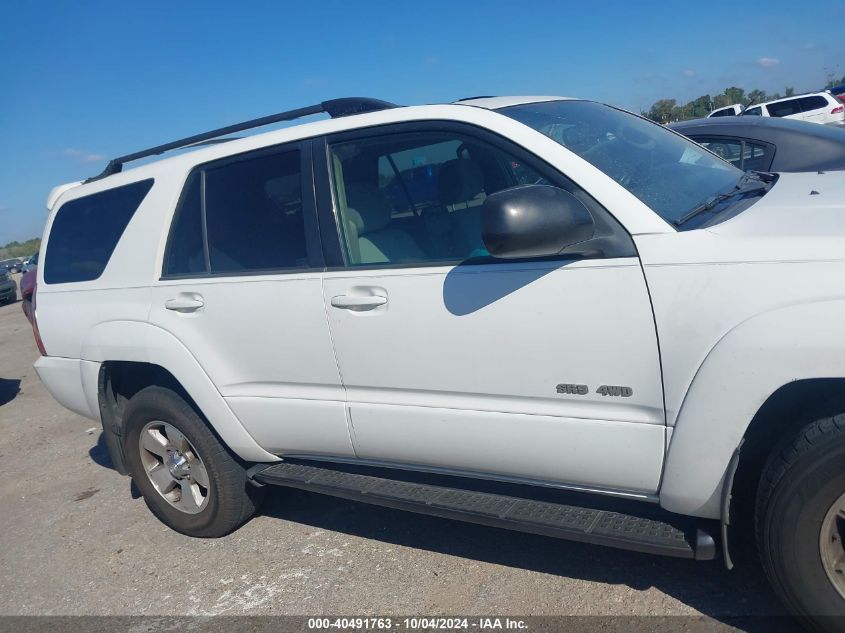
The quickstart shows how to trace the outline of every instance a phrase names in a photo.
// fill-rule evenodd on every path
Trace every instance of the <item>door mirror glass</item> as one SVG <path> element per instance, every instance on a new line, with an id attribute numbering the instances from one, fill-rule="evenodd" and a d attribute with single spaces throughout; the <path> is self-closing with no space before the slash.
<path id="1" fill-rule="evenodd" d="M 591 239 L 594 234 L 594 223 L 590 213 L 583 203 L 570 193 L 562 189 L 547 185 L 527 185 L 510 188 L 490 195 L 484 200 L 482 215 L 482 236 L 486 249 L 495 257 L 507 259 L 554 256 L 567 248 Z"/>

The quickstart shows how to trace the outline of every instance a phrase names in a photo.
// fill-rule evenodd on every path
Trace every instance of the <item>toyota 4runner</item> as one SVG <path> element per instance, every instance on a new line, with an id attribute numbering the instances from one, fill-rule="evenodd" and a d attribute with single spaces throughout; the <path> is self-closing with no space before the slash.
<path id="1" fill-rule="evenodd" d="M 194 537 L 217 537 L 234 530 L 256 512 L 267 485 L 289 486 L 377 504 L 590 543 L 695 559 L 738 556 L 737 543 L 753 540 L 771 582 L 789 607 L 817 627 L 835 627 L 845 603 L 845 175 L 744 173 L 679 134 L 617 108 L 590 101 L 552 97 L 474 98 L 451 104 L 402 107 L 371 99 L 340 99 L 211 131 L 112 160 L 101 175 L 52 190 L 33 306 L 39 377 L 61 405 L 100 422 L 115 469 L 132 476 L 152 512 L 171 528 Z M 324 118 L 245 138 L 225 137 L 249 128 L 323 113 Z M 124 171 L 123 164 L 189 146 L 194 150 Z"/>

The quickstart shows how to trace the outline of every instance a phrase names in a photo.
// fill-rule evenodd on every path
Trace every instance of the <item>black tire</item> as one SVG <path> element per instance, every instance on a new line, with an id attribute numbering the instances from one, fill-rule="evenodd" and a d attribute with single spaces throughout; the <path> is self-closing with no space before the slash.
<path id="1" fill-rule="evenodd" d="M 823 565 L 820 550 L 820 537 L 823 521 L 829 510 L 845 492 L 845 413 L 813 421 L 774 451 L 764 468 L 758 489 L 755 514 L 758 547 L 762 563 L 772 585 L 792 612 L 802 618 L 811 629 L 818 631 L 845 631 L 845 601 L 829 578 Z"/>
<path id="2" fill-rule="evenodd" d="M 252 485 L 247 481 L 246 470 L 213 433 L 191 405 L 172 390 L 157 386 L 151 386 L 141 390 L 128 401 L 125 414 L 124 452 L 130 474 L 152 513 L 164 523 L 176 531 L 193 537 L 210 538 L 224 536 L 239 527 L 256 512 L 263 497 L 263 490 Z M 208 475 L 207 504 L 198 513 L 188 514 L 175 507 L 163 497 L 153 485 L 142 463 L 140 447 L 140 434 L 144 427 L 152 421 L 166 422 L 182 433 L 196 450 L 204 465 Z"/>

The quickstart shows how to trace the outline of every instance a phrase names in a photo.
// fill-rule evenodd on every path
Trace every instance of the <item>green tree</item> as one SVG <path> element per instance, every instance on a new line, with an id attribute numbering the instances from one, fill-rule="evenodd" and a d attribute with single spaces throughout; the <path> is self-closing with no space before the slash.
<path id="1" fill-rule="evenodd" d="M 728 98 L 728 105 L 742 103 L 744 103 L 745 97 L 745 93 L 744 89 L 734 86 L 726 89 L 724 93 Z"/>
<path id="2" fill-rule="evenodd" d="M 749 92 L 746 97 L 746 105 L 750 106 L 754 104 L 763 102 L 767 100 L 767 97 L 765 91 L 757 89 L 754 89 Z"/>
<path id="3" fill-rule="evenodd" d="M 709 94 L 707 95 L 702 95 L 688 104 L 690 113 L 693 118 L 701 118 L 706 117 L 708 113 L 712 111 L 712 100 Z"/>
<path id="4" fill-rule="evenodd" d="M 672 119 L 673 111 L 676 107 L 676 99 L 662 99 L 655 102 L 651 107 L 647 114 L 648 118 L 656 122 L 663 123 L 669 123 Z"/>
<path id="5" fill-rule="evenodd" d="M 795 92 L 794 88 L 792 87 L 787 87 L 786 86 L 784 95 L 785 97 L 789 97 L 794 96 Z"/>
<path id="6" fill-rule="evenodd" d="M 40 238 L 33 238 L 22 243 L 17 241 L 10 242 L 0 248 L 0 259 L 5 259 L 17 257 L 23 257 L 31 255 L 37 252 L 40 247 Z"/>
<path id="7" fill-rule="evenodd" d="M 729 97 L 725 93 L 716 95 L 713 99 L 713 108 L 714 110 L 732 105 L 735 102 L 731 102 Z"/>
<path id="8" fill-rule="evenodd" d="M 833 72 L 828 75 L 828 80 L 825 86 L 825 89 L 833 88 L 833 87 L 845 84 L 845 75 L 837 79 Z"/>

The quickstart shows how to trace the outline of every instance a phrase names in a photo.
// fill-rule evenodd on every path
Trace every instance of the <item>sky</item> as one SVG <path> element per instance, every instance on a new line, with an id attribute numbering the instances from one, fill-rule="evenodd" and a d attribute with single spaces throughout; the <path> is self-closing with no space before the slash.
<path id="1" fill-rule="evenodd" d="M 800 92 L 821 89 L 830 75 L 845 76 L 845 1 L 767 2 L 581 2 L 517 0 L 377 1 L 175 2 L 52 2 L 6 0 L 0 13 L 0 245 L 41 235 L 46 217 L 46 197 L 53 186 L 95 175 L 112 157 L 217 127 L 342 96 L 371 96 L 402 104 L 442 102 L 475 95 L 552 94 L 590 98 L 640 112 L 662 97 L 685 102 L 703 94 L 717 94 L 730 85 L 782 93 L 786 85 Z"/>

